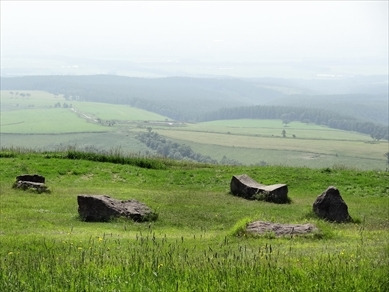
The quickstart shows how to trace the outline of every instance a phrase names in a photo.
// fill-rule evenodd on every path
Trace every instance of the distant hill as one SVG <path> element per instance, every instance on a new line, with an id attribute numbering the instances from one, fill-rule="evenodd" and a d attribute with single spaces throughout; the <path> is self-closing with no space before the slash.
<path id="1" fill-rule="evenodd" d="M 324 76 L 320 78 L 312 79 L 295 79 L 267 78 L 249 79 L 252 83 L 258 86 L 281 91 L 287 95 L 270 101 L 267 105 L 276 105 L 300 107 L 306 107 L 333 111 L 339 114 L 351 116 L 361 120 L 388 125 L 389 115 L 388 93 L 389 91 L 389 79 L 387 75 L 379 75 L 377 76 L 360 76 L 348 77 Z"/>
<path id="2" fill-rule="evenodd" d="M 388 76 L 368 76 L 325 78 L 318 78 L 309 80 L 299 79 L 266 78 L 252 79 L 171 77 L 163 78 L 139 78 L 109 75 L 61 76 L 45 76 L 1 77 L 1 89 L 6 90 L 42 90 L 57 94 L 62 94 L 69 100 L 89 101 L 129 105 L 157 113 L 181 121 L 198 121 L 208 114 L 228 108 L 245 107 L 265 105 L 302 107 L 330 111 L 366 122 L 378 123 L 384 126 L 388 126 Z"/>
<path id="3" fill-rule="evenodd" d="M 247 81 L 236 79 L 219 79 L 174 77 L 150 79 L 142 78 L 135 78 L 107 75 L 96 75 L 92 76 L 34 76 L 5 78 L 1 79 L 3 90 L 44 90 L 56 94 L 63 94 L 69 100 L 91 101 L 118 104 L 126 104 L 158 113 L 177 120 L 194 121 L 198 115 L 208 111 L 213 111 L 223 107 L 231 107 L 265 103 L 277 98 L 282 98 L 284 94 L 276 90 L 259 87 Z"/>

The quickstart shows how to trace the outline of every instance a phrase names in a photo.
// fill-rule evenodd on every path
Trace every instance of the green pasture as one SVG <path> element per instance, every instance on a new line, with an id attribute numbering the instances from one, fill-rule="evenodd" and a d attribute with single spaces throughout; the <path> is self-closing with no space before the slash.
<path id="1" fill-rule="evenodd" d="M 1 206 L 0 211 L 0 291 L 387 291 L 388 285 L 389 246 L 387 239 L 389 235 L 388 207 L 389 203 L 388 172 L 328 168 L 322 169 L 279 167 L 220 166 L 163 161 L 165 169 L 148 169 L 129 165 L 66 159 L 66 152 L 31 153 L 3 149 L 0 153 Z M 80 221 L 77 210 L 77 194 L 106 194 L 118 199 L 138 199 L 154 209 L 159 216 L 156 222 L 136 223 L 120 219 L 105 223 L 89 223 Z M 245 173 L 264 184 L 287 183 L 292 204 L 281 205 L 256 201 L 248 201 L 229 194 L 229 186 L 232 175 Z M 312 205 L 317 196 L 331 185 L 336 186 L 347 204 L 353 222 L 340 224 L 323 221 L 312 214 Z M 237 236 L 236 231 L 244 226 L 244 222 L 257 220 L 282 223 L 313 223 L 321 230 L 311 235 L 276 238 L 274 234 Z M 12 185 L 16 176 L 23 173 L 37 173 L 45 176 L 51 193 L 36 193 L 13 189 Z"/>
<path id="2" fill-rule="evenodd" d="M 8 111 L 1 113 L 1 123 L 0 132 L 5 133 L 34 134 L 57 134 L 66 133 L 107 131 L 110 128 L 93 123 L 81 118 L 69 108 L 40 108 L 38 109 L 28 109 Z"/>
<path id="3" fill-rule="evenodd" d="M 102 103 L 88 102 L 72 102 L 72 105 L 78 110 L 86 114 L 88 114 L 100 119 L 105 120 L 130 121 L 165 121 L 166 117 L 155 113 L 125 105 L 106 104 Z"/>
<path id="4" fill-rule="evenodd" d="M 29 108 L 27 109 L 42 108 L 47 108 L 54 107 L 55 104 L 59 102 L 62 106 L 63 103 L 70 103 L 61 95 L 55 95 L 47 92 L 41 91 L 12 90 L 7 91 L 2 89 L 0 92 L 1 99 L 0 103 L 1 107 L 1 111 L 18 109 Z"/>

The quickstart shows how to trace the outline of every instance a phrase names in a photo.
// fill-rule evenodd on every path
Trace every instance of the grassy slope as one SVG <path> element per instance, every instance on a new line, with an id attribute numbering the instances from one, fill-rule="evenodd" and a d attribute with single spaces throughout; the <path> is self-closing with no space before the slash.
<path id="1" fill-rule="evenodd" d="M 120 165 L 79 160 L 63 160 L 59 154 L 17 154 L 0 160 L 1 193 L 0 250 L 1 257 L 0 288 L 14 287 L 13 291 L 40 290 L 98 291 L 129 288 L 133 291 L 159 290 L 168 291 L 174 290 L 185 291 L 196 289 L 214 291 L 230 291 L 239 287 L 245 291 L 270 291 L 274 289 L 303 291 L 322 290 L 384 291 L 388 284 L 384 277 L 388 262 L 388 218 L 389 190 L 387 184 L 389 177 L 387 172 L 277 167 L 243 167 L 170 164 L 163 170 L 145 169 L 129 165 Z M 85 223 L 78 220 L 76 195 L 81 194 L 106 194 L 123 199 L 136 198 L 159 212 L 159 220 L 151 224 L 136 224 L 120 220 L 109 223 Z M 237 238 L 230 235 L 236 223 L 244 218 L 285 223 L 313 222 L 321 228 L 323 239 L 312 237 L 275 239 L 268 236 L 257 238 Z M 229 183 L 232 175 L 246 173 L 263 184 L 288 183 L 292 205 L 281 205 L 243 200 L 229 194 Z M 359 223 L 337 224 L 321 221 L 311 215 L 311 206 L 317 195 L 330 185 L 338 187 L 352 217 Z M 22 173 L 39 173 L 45 176 L 52 193 L 39 195 L 15 190 L 10 187 L 16 176 Z"/>

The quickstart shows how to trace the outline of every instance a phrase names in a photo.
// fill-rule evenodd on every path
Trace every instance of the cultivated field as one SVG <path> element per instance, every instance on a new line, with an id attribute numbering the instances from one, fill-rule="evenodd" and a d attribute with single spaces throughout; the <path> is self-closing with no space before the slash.
<path id="1" fill-rule="evenodd" d="M 88 161 L 88 154 L 76 160 L 67 159 L 69 153 L 21 153 L 9 150 L 0 152 L 1 215 L 0 226 L 0 291 L 387 291 L 389 287 L 388 277 L 389 253 L 388 237 L 389 233 L 388 207 L 389 203 L 388 172 L 280 167 L 219 166 L 147 159 L 142 163 L 151 167 L 147 169 L 132 165 L 132 160 L 120 160 L 123 164 Z M 134 223 L 119 219 L 106 223 L 88 223 L 80 221 L 77 210 L 77 194 L 106 194 L 119 199 L 138 199 L 158 212 L 158 220 L 151 223 Z M 292 204 L 281 205 L 243 199 L 229 194 L 229 185 L 232 175 L 245 173 L 264 184 L 287 183 Z M 312 212 L 312 205 L 317 196 L 331 185 L 338 187 L 354 222 L 342 224 L 331 223 L 318 219 Z M 247 222 L 257 220 L 282 223 L 312 223 L 318 226 L 319 232 L 304 236 L 288 236 L 279 239 L 272 233 L 256 236 L 248 234 L 237 236 Z M 36 173 L 44 175 L 51 194 L 38 194 L 11 188 L 16 176 L 24 173 Z"/>

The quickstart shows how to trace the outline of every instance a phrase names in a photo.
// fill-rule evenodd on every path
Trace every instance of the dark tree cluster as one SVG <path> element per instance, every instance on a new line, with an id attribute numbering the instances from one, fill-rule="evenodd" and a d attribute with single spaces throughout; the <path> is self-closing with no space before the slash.
<path id="1" fill-rule="evenodd" d="M 58 102 L 54 104 L 54 107 L 57 108 L 62 108 L 60 107 L 65 108 L 71 108 L 73 107 L 72 104 L 63 103 L 62 106 L 60 102 Z"/>
<path id="2" fill-rule="evenodd" d="M 144 143 L 148 147 L 154 150 L 159 154 L 164 157 L 177 160 L 190 160 L 204 163 L 217 164 L 217 161 L 208 156 L 205 156 L 194 152 L 189 146 L 170 141 L 165 138 L 157 133 L 155 132 L 149 131 L 138 134 L 137 139 Z"/>

